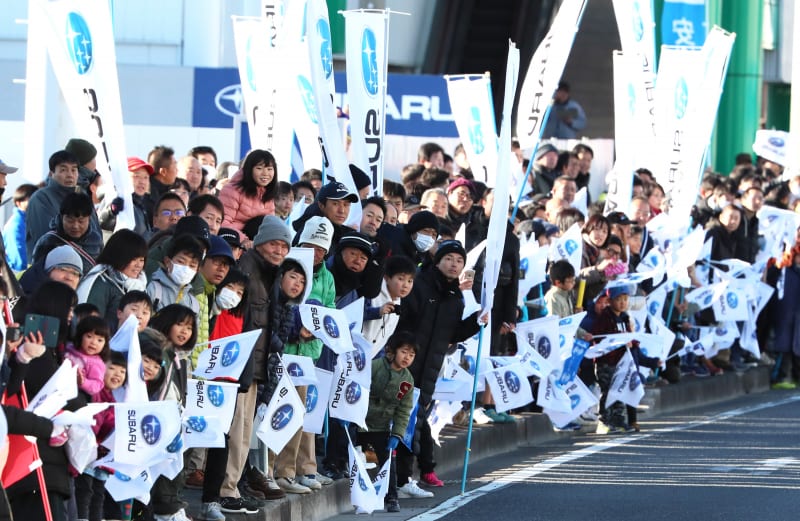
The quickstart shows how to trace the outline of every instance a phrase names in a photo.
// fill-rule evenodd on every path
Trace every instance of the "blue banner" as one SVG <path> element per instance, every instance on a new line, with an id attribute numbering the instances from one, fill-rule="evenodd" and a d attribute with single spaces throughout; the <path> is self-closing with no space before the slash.
<path id="1" fill-rule="evenodd" d="M 700 46 L 704 44 L 708 28 L 706 16 L 706 9 L 705 0 L 665 0 L 661 21 L 662 45 L 687 46 Z"/>
<path id="2" fill-rule="evenodd" d="M 458 137 L 450 108 L 446 84 L 442 76 L 424 75 L 389 74 L 386 113 L 386 133 L 393 135 L 428 137 Z M 196 127 L 232 128 L 232 117 L 241 113 L 243 102 L 238 71 L 234 68 L 196 68 L 194 72 L 193 110 L 192 125 Z M 346 88 L 346 78 L 344 72 L 335 73 L 336 105 L 341 107 Z"/>

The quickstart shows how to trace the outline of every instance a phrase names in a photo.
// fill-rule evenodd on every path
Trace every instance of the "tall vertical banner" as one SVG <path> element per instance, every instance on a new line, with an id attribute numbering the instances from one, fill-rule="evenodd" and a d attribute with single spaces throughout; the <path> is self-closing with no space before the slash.
<path id="1" fill-rule="evenodd" d="M 533 55 L 520 92 L 517 114 L 516 134 L 522 149 L 534 148 L 538 143 L 546 113 L 565 67 L 587 0 L 564 0 L 549 31 Z"/>
<path id="2" fill-rule="evenodd" d="M 345 32 L 346 46 L 346 66 L 347 88 L 350 110 L 351 155 L 354 164 L 371 177 L 373 193 L 382 194 L 384 167 L 385 104 L 387 87 L 388 47 L 388 11 L 380 10 L 343 11 L 346 22 Z"/>
<path id="3" fill-rule="evenodd" d="M 116 60 L 111 17 L 108 3 L 89 0 L 59 0 L 53 1 L 35 0 L 35 4 L 44 12 L 44 16 L 37 16 L 35 20 L 42 20 L 50 59 L 58 82 L 80 136 L 93 143 L 97 150 L 97 171 L 102 175 L 111 177 L 115 194 L 107 194 L 111 199 L 118 195 L 125 200 L 124 210 L 117 216 L 116 229 L 133 229 L 134 223 L 132 196 L 133 188 L 128 172 Z"/>
<path id="4" fill-rule="evenodd" d="M 268 51 L 268 38 L 266 32 L 266 25 L 260 17 L 241 17 L 233 16 L 233 32 L 240 82 L 251 145 L 252 149 L 269 149 L 270 145 L 265 114 L 268 109 L 262 102 L 266 96 L 259 96 L 259 91 L 271 90 L 266 84 L 270 75 L 265 72 L 265 55 Z"/>
<path id="5" fill-rule="evenodd" d="M 638 164 L 635 159 L 636 155 L 635 149 L 641 144 L 639 140 L 643 137 L 641 125 L 637 125 L 637 115 L 642 116 L 637 107 L 641 104 L 634 81 L 631 77 L 631 70 L 629 66 L 632 62 L 623 52 L 613 51 L 614 107 L 615 131 L 615 145 L 616 159 L 609 183 L 604 215 L 614 212 L 628 213 L 632 194 L 633 174 Z"/>
<path id="6" fill-rule="evenodd" d="M 475 178 L 491 187 L 500 186 L 497 180 L 498 142 L 492 96 L 490 75 L 487 73 L 482 75 L 445 76 L 451 109 L 459 135 Z M 508 166 L 503 172 L 505 179 L 510 172 Z"/>

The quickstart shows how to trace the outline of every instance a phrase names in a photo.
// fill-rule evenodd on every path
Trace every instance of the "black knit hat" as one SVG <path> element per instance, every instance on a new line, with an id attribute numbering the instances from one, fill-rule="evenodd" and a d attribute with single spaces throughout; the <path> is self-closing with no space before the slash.
<path id="1" fill-rule="evenodd" d="M 414 214 L 409 220 L 405 227 L 409 234 L 412 234 L 424 228 L 431 228 L 435 230 L 438 235 L 439 231 L 439 222 L 437 217 L 430 211 L 421 211 Z"/>
<path id="2" fill-rule="evenodd" d="M 80 165 L 84 165 L 88 163 L 97 156 L 97 152 L 96 147 L 88 141 L 78 138 L 71 138 L 65 146 L 65 149 L 77 157 L 80 161 Z"/>
<path id="3" fill-rule="evenodd" d="M 337 247 L 337 251 L 340 252 L 349 247 L 358 249 L 364 252 L 369 257 L 371 257 L 373 252 L 372 247 L 373 243 L 366 235 L 353 231 L 342 236 L 339 241 Z"/>
<path id="4" fill-rule="evenodd" d="M 442 241 L 437 250 L 434 259 L 434 265 L 438 265 L 442 258 L 447 254 L 454 253 L 461 255 L 466 262 L 466 251 L 459 241 L 455 240 Z"/>
<path id="5" fill-rule="evenodd" d="M 349 167 L 353 180 L 357 189 L 360 190 L 368 186 L 371 186 L 372 182 L 371 178 L 362 170 L 354 164 L 350 164 Z"/>

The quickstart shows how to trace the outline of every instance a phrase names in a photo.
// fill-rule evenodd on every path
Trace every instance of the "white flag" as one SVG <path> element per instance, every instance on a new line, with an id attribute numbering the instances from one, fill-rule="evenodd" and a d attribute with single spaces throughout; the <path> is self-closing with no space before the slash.
<path id="1" fill-rule="evenodd" d="M 661 338 L 662 342 L 659 350 L 657 344 L 653 346 L 653 351 L 649 351 L 649 346 L 644 347 L 647 350 L 642 352 L 647 356 L 665 360 L 676 338 L 676 334 L 668 328 L 663 319 L 659 315 L 658 317 L 650 316 L 649 323 L 651 333 L 657 337 Z"/>
<path id="2" fill-rule="evenodd" d="M 301 304 L 299 308 L 302 324 L 316 337 L 337 354 L 345 353 L 354 349 L 347 317 L 342 310 L 307 304 Z"/>
<path id="3" fill-rule="evenodd" d="M 218 418 L 223 432 L 228 433 L 233 418 L 239 385 L 235 383 L 219 382 L 212 382 L 201 380 L 189 379 L 187 381 L 187 387 L 184 416 L 214 416 Z"/>
<path id="4" fill-rule="evenodd" d="M 744 290 L 729 286 L 725 291 L 723 296 L 714 302 L 712 306 L 715 318 L 718 322 L 729 321 L 735 322 L 748 320 L 749 312 L 747 300 L 747 295 Z"/>
<path id="5" fill-rule="evenodd" d="M 549 245 L 544 247 L 539 247 L 538 243 L 532 233 L 530 237 L 526 242 L 522 237 L 520 240 L 521 244 L 520 249 L 520 268 L 522 275 L 519 281 L 518 304 L 520 306 L 524 305 L 524 301 L 532 288 L 538 284 L 546 280 L 546 269 L 549 250 Z"/>
<path id="6" fill-rule="evenodd" d="M 518 343 L 518 350 L 517 357 L 524 370 L 528 376 L 535 376 L 540 378 L 544 378 L 557 369 L 551 364 L 536 349 L 527 344 Z"/>
<path id="7" fill-rule="evenodd" d="M 510 365 L 505 366 L 495 369 L 486 375 L 487 383 L 492 391 L 492 395 L 495 401 L 496 411 L 501 412 L 522 407 L 532 402 L 533 399 L 531 387 L 527 379 L 527 372 L 518 362 Z"/>
<path id="8" fill-rule="evenodd" d="M 383 178 L 386 92 L 387 87 L 388 47 L 388 31 L 389 19 L 388 12 L 375 10 L 365 11 L 343 11 L 345 19 L 347 93 L 350 107 L 349 117 L 350 123 L 351 151 L 354 164 L 371 177 L 372 183 L 372 193 L 382 194 Z"/>
<path id="9" fill-rule="evenodd" d="M 558 323 L 559 325 L 559 344 L 560 355 L 562 359 L 565 354 L 569 355 L 573 346 L 573 341 L 575 338 L 579 327 L 587 312 L 583 311 L 560 319 Z M 553 364 L 557 367 L 559 364 Z"/>
<path id="10" fill-rule="evenodd" d="M 517 324 L 515 331 L 518 345 L 523 346 L 527 346 L 530 350 L 535 351 L 541 356 L 552 369 L 560 366 L 560 354 L 559 317 L 552 315 Z"/>
<path id="11" fill-rule="evenodd" d="M 607 407 L 617 401 L 636 407 L 645 393 L 643 383 L 635 362 L 629 351 L 626 351 L 618 363 L 609 389 L 606 404 Z"/>
<path id="12" fill-rule="evenodd" d="M 347 320 L 348 327 L 355 340 L 355 333 L 359 333 L 359 337 L 363 326 L 364 311 L 365 307 L 364 305 L 365 301 L 364 297 L 361 297 L 341 309 Z"/>
<path id="13" fill-rule="evenodd" d="M 121 392 L 115 394 L 116 401 L 135 402 L 145 402 L 149 400 L 149 396 L 144 378 L 140 345 L 138 335 L 138 320 L 134 315 L 130 315 L 110 340 L 109 345 L 111 350 L 127 353 L 127 376 L 125 385 Z"/>
<path id="14" fill-rule="evenodd" d="M 579 378 L 574 378 L 562 391 L 566 396 L 566 403 L 569 405 L 568 410 L 545 408 L 542 410 L 550 419 L 553 424 L 559 427 L 563 427 L 577 418 L 587 410 L 598 403 L 596 396 L 591 392 Z"/>
<path id="15" fill-rule="evenodd" d="M 638 334 L 632 333 L 617 333 L 615 334 L 609 334 L 602 337 L 602 340 L 591 347 L 585 354 L 586 357 L 593 359 L 604 355 L 624 346 L 639 336 Z"/>
<path id="16" fill-rule="evenodd" d="M 176 452 L 174 445 L 176 439 L 180 442 L 181 424 L 180 411 L 178 402 L 172 400 L 141 403 L 115 403 L 115 421 L 114 458 L 118 462 L 133 465 L 142 469 L 153 465 L 167 458 L 170 453 Z"/>
<path id="17" fill-rule="evenodd" d="M 647 314 L 646 298 L 642 296 L 629 296 L 629 307 L 628 311 L 633 327 L 633 332 L 644 332 L 647 318 Z"/>
<path id="18" fill-rule="evenodd" d="M 723 322 L 714 327 L 714 344 L 716 349 L 728 349 L 739 336 L 739 330 L 735 322 Z"/>
<path id="19" fill-rule="evenodd" d="M 366 470 L 364 463 L 356 453 L 349 432 L 346 431 L 348 440 L 348 452 L 349 470 L 350 492 L 351 502 L 358 512 L 363 513 L 371 513 L 377 509 L 382 508 L 383 501 L 378 505 L 377 497 L 369 475 Z"/>
<path id="20" fill-rule="evenodd" d="M 336 369 L 333 374 L 339 378 L 356 381 L 362 386 L 369 389 L 371 385 L 372 361 L 369 357 L 370 351 L 370 346 L 356 343 L 353 350 L 344 353 L 338 356 Z"/>
<path id="21" fill-rule="evenodd" d="M 452 420 L 455 414 L 462 409 L 462 403 L 459 401 L 436 401 L 427 419 L 431 429 L 431 434 L 436 444 L 441 447 L 439 435 L 445 426 L 452 423 Z"/>
<path id="22" fill-rule="evenodd" d="M 316 369 L 311 358 L 307 356 L 298 355 L 282 354 L 282 363 L 293 385 L 298 386 L 304 386 L 317 383 Z"/>
<path id="23" fill-rule="evenodd" d="M 56 2 L 35 1 L 35 5 L 45 12 L 47 42 L 48 52 L 59 86 L 68 106 L 79 135 L 93 143 L 97 150 L 97 171 L 112 182 L 106 185 L 114 187 L 105 194 L 109 201 L 117 195 L 125 200 L 124 208 L 117 216 L 115 229 L 132 229 L 134 225 L 133 187 L 127 164 L 114 39 L 109 4 L 90 0 L 63 0 Z"/>
<path id="24" fill-rule="evenodd" d="M 183 448 L 186 449 L 198 447 L 207 448 L 214 448 L 225 447 L 224 427 L 219 417 L 213 416 L 184 416 L 182 420 L 183 432 Z"/>
<path id="25" fill-rule="evenodd" d="M 273 89 L 271 84 L 273 75 L 268 73 L 269 61 L 269 54 L 276 51 L 270 46 L 267 32 L 268 28 L 264 20 L 260 17 L 243 17 L 233 16 L 233 34 L 240 80 L 240 87 L 248 126 L 251 148 L 269 150 L 271 146 L 268 128 L 272 123 L 268 117 L 271 103 L 270 99 Z"/>
<path id="26" fill-rule="evenodd" d="M 290 380 L 284 372 L 281 376 L 270 402 L 266 407 L 263 418 L 258 427 L 256 433 L 260 440 L 275 453 L 279 453 L 302 426 L 306 407 L 300 398 Z"/>
<path id="27" fill-rule="evenodd" d="M 791 145 L 793 142 L 791 134 L 785 131 L 775 130 L 760 129 L 756 131 L 755 140 L 752 146 L 753 151 L 759 156 L 783 166 L 791 166 L 790 161 L 791 157 L 790 152 Z"/>
<path id="28" fill-rule="evenodd" d="M 560 237 L 551 246 L 549 257 L 551 261 L 566 260 L 575 268 L 576 274 L 580 271 L 582 258 L 583 244 L 580 223 L 575 223 Z"/>
<path id="29" fill-rule="evenodd" d="M 287 69 L 293 72 L 293 76 L 290 88 L 291 95 L 289 104 L 292 117 L 291 121 L 301 149 L 304 164 L 306 168 L 319 168 L 322 164 L 322 152 L 319 145 L 319 124 L 317 104 L 312 86 L 309 58 L 309 54 L 306 41 L 300 41 L 299 35 L 297 41 L 286 41 L 281 47 L 280 54 L 285 55 L 289 63 Z M 296 6 L 305 7 L 305 2 L 291 2 L 289 7 Z M 305 19 L 305 10 L 301 9 L 301 16 Z"/>
<path id="30" fill-rule="evenodd" d="M 475 178 L 491 187 L 497 186 L 495 177 L 498 158 L 498 142 L 491 88 L 491 81 L 488 74 L 478 75 L 445 76 L 451 109 L 459 135 Z"/>
<path id="31" fill-rule="evenodd" d="M 262 331 L 258 329 L 212 341 L 209 347 L 200 353 L 197 360 L 197 365 L 193 372 L 194 376 L 208 380 L 220 379 L 234 381 L 238 381 L 248 361 L 253 348 Z"/>
<path id="32" fill-rule="evenodd" d="M 708 308 L 724 294 L 728 284 L 727 280 L 713 285 L 696 288 L 686 294 L 685 299 L 686 302 L 692 304 L 696 304 L 700 310 Z"/>
<path id="33" fill-rule="evenodd" d="M 61 365 L 42 387 L 33 399 L 29 401 L 28 406 L 26 410 L 42 417 L 50 419 L 60 410 L 65 406 L 68 401 L 78 396 L 77 375 L 77 367 L 73 366 L 69 360 L 64 360 Z"/>
<path id="34" fill-rule="evenodd" d="M 354 423 L 365 429 L 366 425 L 365 420 L 369 403 L 369 388 L 363 386 L 356 381 L 344 378 L 340 372 L 334 380 L 329 401 L 329 416 Z"/>
<path id="35" fill-rule="evenodd" d="M 661 318 L 663 314 L 663 310 L 667 294 L 665 286 L 661 286 L 651 292 L 647 297 L 647 309 L 649 317 L 656 317 Z"/>
<path id="36" fill-rule="evenodd" d="M 114 500 L 120 502 L 134 498 L 146 504 L 150 503 L 150 491 L 155 481 L 149 468 L 136 472 L 132 477 L 120 470 L 115 471 L 104 483 L 105 488 Z"/>
<path id="37" fill-rule="evenodd" d="M 316 368 L 316 375 L 318 382 L 315 384 L 309 384 L 306 391 L 305 412 L 303 427 L 304 432 L 319 434 L 322 433 L 323 426 L 333 379 L 333 373 L 324 369 Z"/>
<path id="38" fill-rule="evenodd" d="M 557 383 L 558 378 L 556 374 L 551 374 L 540 380 L 537 392 L 537 404 L 544 409 L 566 412 L 572 411 L 569 397 L 562 386 Z"/>

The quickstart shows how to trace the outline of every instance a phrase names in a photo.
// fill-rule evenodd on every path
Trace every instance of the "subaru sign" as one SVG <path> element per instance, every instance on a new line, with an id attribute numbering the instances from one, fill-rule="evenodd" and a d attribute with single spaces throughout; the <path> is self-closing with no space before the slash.
<path id="1" fill-rule="evenodd" d="M 365 28 L 363 32 L 361 45 L 362 51 L 362 79 L 364 84 L 365 90 L 369 95 L 375 97 L 378 93 L 379 88 L 378 81 L 378 68 L 376 52 L 376 38 L 374 33 L 370 28 Z"/>
<path id="2" fill-rule="evenodd" d="M 146 443 L 150 445 L 156 444 L 159 440 L 161 436 L 161 426 L 160 422 L 155 415 L 149 414 L 142 419 L 141 428 L 142 436 Z"/>
<path id="3" fill-rule="evenodd" d="M 91 67 L 93 62 L 93 49 L 92 38 L 87 24 L 84 18 L 79 14 L 75 12 L 70 12 L 67 16 L 66 39 L 67 51 L 71 62 L 77 73 L 80 75 L 87 73 Z"/>

